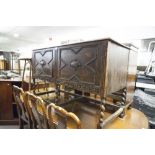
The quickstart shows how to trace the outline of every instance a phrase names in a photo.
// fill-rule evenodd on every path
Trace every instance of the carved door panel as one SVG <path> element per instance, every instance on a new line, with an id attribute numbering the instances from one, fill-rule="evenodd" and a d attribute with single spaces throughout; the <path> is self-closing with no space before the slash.
<path id="1" fill-rule="evenodd" d="M 55 61 L 55 49 L 53 48 L 49 48 L 47 49 L 43 49 L 35 51 L 34 50 L 33 57 L 33 78 L 37 78 L 45 80 L 52 81 L 54 79 L 55 75 L 54 71 Z"/>
<path id="2" fill-rule="evenodd" d="M 94 91 L 96 92 L 99 86 L 100 76 L 99 77 L 100 69 L 100 45 L 98 42 L 95 42 L 91 43 L 86 43 L 74 45 L 63 46 L 58 48 L 58 60 L 59 58 L 58 65 L 58 73 L 59 81 L 64 82 L 68 82 L 69 85 L 73 85 L 74 88 L 80 90 L 84 90 L 89 92 Z"/>

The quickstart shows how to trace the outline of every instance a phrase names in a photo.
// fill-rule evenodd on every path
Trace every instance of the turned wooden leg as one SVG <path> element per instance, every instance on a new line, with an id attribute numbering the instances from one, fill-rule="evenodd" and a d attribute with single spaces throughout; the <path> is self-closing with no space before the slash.
<path id="1" fill-rule="evenodd" d="M 67 92 L 69 92 L 68 86 L 67 88 L 65 85 L 64 89 L 66 92 L 64 94 L 64 96 L 65 100 L 69 100 L 69 94 Z"/>
<path id="2" fill-rule="evenodd" d="M 125 106 L 126 101 L 126 97 L 127 91 L 126 87 L 123 91 L 122 98 L 122 103 L 123 101 Z"/>
<path id="3" fill-rule="evenodd" d="M 125 89 L 127 88 L 123 89 L 122 100 L 121 105 L 124 106 L 126 105 L 126 99 L 127 89 Z M 120 115 L 120 116 L 122 119 L 125 115 L 125 107 L 123 111 Z"/>
<path id="4" fill-rule="evenodd" d="M 57 83 L 56 86 L 56 91 L 55 89 L 56 97 L 56 103 L 58 103 L 58 99 L 60 98 L 60 84 Z"/>
<path id="5" fill-rule="evenodd" d="M 101 109 L 100 113 L 100 117 L 98 125 L 97 129 L 98 128 L 102 129 L 101 128 L 101 124 L 103 123 L 105 115 L 104 113 L 105 111 L 105 105 L 104 107 L 105 100 L 103 100 L 101 105 L 100 108 Z"/>

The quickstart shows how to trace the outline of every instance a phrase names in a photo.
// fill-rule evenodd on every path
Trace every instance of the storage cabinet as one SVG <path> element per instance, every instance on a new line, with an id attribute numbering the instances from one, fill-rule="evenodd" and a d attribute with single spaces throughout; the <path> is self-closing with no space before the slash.
<path id="1" fill-rule="evenodd" d="M 121 90 L 127 87 L 127 82 L 128 68 L 130 48 L 127 47 L 113 40 L 108 38 L 108 39 L 99 40 L 86 42 L 67 45 L 59 46 L 52 48 L 34 50 L 33 55 L 33 78 L 38 78 L 51 81 L 55 79 L 57 83 L 63 84 L 70 88 L 86 92 L 95 94 L 100 95 L 102 99 L 113 93 Z"/>

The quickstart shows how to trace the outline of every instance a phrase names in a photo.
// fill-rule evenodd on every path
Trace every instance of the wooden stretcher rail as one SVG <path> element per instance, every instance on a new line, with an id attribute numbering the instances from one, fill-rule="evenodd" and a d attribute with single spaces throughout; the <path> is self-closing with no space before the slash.
<path id="1" fill-rule="evenodd" d="M 34 94 L 38 96 L 40 95 L 43 95 L 53 93 L 56 91 L 54 90 L 51 91 L 41 92 L 36 93 L 35 91 Z"/>
<path id="2" fill-rule="evenodd" d="M 119 108 L 116 112 L 112 114 L 100 124 L 101 128 L 103 128 L 108 124 L 112 122 L 114 120 L 123 112 L 124 108 Z"/>
<path id="3" fill-rule="evenodd" d="M 75 101 L 81 101 L 81 103 L 89 102 L 91 104 L 96 106 L 100 106 L 102 103 L 102 101 L 100 100 L 95 99 L 91 98 L 90 98 L 86 96 L 81 95 L 72 93 L 64 90 L 60 90 L 60 92 L 67 93 L 70 95 L 77 97 L 75 98 L 74 98 L 66 102 L 62 103 L 61 102 L 61 106 L 64 106 Z M 108 111 L 113 111 L 113 112 L 119 109 L 121 107 L 108 101 L 105 102 L 107 103 L 104 103 L 105 106 Z M 51 93 L 52 93 L 56 92 L 54 90 L 52 91 L 44 92 L 40 92 L 34 95 L 43 95 Z M 50 101 L 46 101 L 44 102 L 50 103 Z"/>
<path id="4" fill-rule="evenodd" d="M 70 95 L 77 96 L 78 97 L 82 97 L 91 101 L 93 101 L 97 103 L 102 101 L 98 100 L 97 100 L 86 96 L 73 93 L 63 90 L 60 90 L 60 92 L 67 93 Z"/>

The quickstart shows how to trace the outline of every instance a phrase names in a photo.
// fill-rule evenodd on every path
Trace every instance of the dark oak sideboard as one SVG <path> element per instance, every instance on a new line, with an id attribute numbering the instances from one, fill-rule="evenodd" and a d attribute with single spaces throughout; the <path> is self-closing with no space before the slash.
<path id="1" fill-rule="evenodd" d="M 33 50 L 32 61 L 32 76 L 33 80 L 40 79 L 46 82 L 50 82 L 54 83 L 55 87 L 55 98 L 46 102 L 52 102 L 60 106 L 64 107 L 70 111 L 72 111 L 79 117 L 83 124 L 83 128 L 108 128 L 107 124 L 113 124 L 112 121 L 119 117 L 124 117 L 125 115 L 129 118 L 123 128 L 130 128 L 127 124 L 129 123 L 133 128 L 138 126 L 134 125 L 137 117 L 142 117 L 139 119 L 144 119 L 147 127 L 148 122 L 146 117 L 133 109 L 130 105 L 131 105 L 134 92 L 135 83 L 137 50 L 119 43 L 109 38 L 97 40 L 64 45 L 40 49 Z M 132 119 L 133 113 L 135 118 Z M 89 121 L 91 117 L 93 121 Z M 63 86 L 63 89 L 60 88 Z M 93 127 L 91 126 L 93 123 Z"/>
<path id="2" fill-rule="evenodd" d="M 47 48 L 35 50 L 33 52 L 32 62 L 33 66 L 33 79 L 41 79 L 49 81 L 52 81 L 56 83 L 63 84 L 70 88 L 89 93 L 100 95 L 101 99 L 105 99 L 109 95 L 113 93 L 121 90 L 127 87 L 127 83 L 128 69 L 130 48 L 127 47 L 111 39 L 102 39 L 104 40 L 91 41 L 73 44 Z"/>

